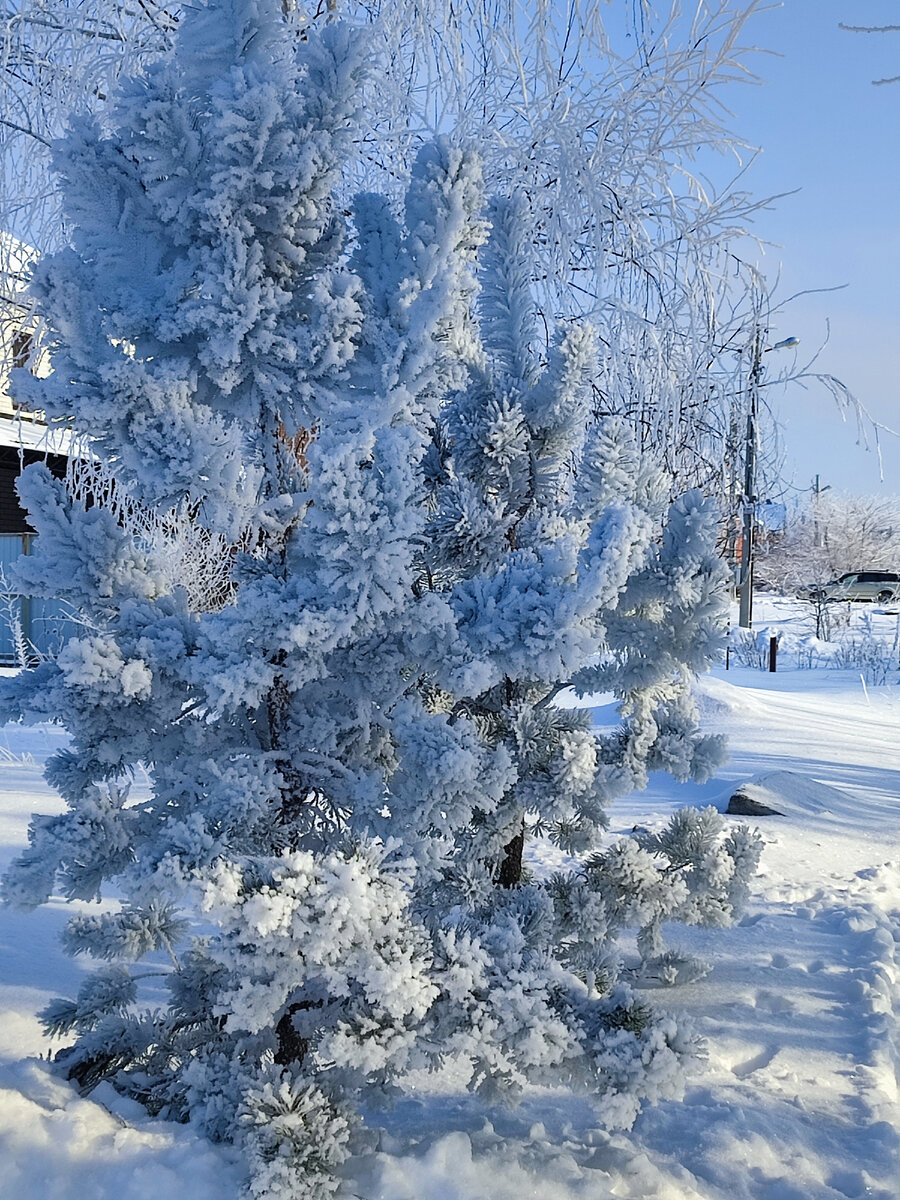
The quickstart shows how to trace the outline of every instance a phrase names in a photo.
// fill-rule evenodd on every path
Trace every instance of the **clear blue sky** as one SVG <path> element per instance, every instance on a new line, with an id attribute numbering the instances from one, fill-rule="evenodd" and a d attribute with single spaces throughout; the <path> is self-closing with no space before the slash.
<path id="1" fill-rule="evenodd" d="M 879 421 L 900 431 L 900 84 L 873 87 L 872 80 L 900 74 L 900 33 L 879 35 L 842 32 L 837 24 L 870 25 L 900 24 L 898 0 L 786 0 L 782 6 L 754 16 L 747 27 L 747 41 L 781 56 L 754 54 L 749 61 L 763 82 L 753 88 L 737 85 L 721 95 L 734 113 L 733 129 L 761 150 L 746 179 L 756 197 L 797 190 L 755 218 L 754 232 L 770 244 L 760 262 L 770 280 L 780 273 L 779 295 L 846 285 L 841 291 L 800 296 L 781 315 L 772 337 L 800 336 L 798 359 L 809 357 L 832 330 L 815 368 L 838 376 Z M 807 392 L 794 385 L 774 400 L 782 424 L 787 476 L 801 489 L 818 473 L 823 484 L 858 493 L 900 493 L 900 439 L 881 435 L 884 482 L 880 482 L 877 456 L 858 446 L 855 423 L 844 422 L 824 390 L 812 384 Z"/>

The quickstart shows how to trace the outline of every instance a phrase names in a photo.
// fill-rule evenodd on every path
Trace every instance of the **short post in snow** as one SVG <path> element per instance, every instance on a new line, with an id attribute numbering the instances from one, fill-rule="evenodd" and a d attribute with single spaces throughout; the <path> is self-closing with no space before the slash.
<path id="1" fill-rule="evenodd" d="M 771 636 L 769 640 L 769 673 L 775 673 L 777 668 L 777 636 Z"/>

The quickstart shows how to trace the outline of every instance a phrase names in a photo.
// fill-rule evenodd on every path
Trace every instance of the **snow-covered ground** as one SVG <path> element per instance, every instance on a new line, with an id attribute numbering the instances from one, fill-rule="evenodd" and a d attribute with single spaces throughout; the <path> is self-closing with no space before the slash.
<path id="1" fill-rule="evenodd" d="M 856 667 L 801 669 L 787 642 L 776 675 L 745 667 L 718 671 L 700 686 L 706 725 L 729 735 L 732 757 L 716 779 L 701 787 L 654 777 L 648 791 L 615 806 L 612 832 L 660 823 L 681 804 L 726 804 L 737 783 L 764 776 L 756 793 L 786 814 L 755 820 L 767 841 L 762 867 L 747 914 L 732 930 L 671 931 L 671 940 L 714 962 L 713 971 L 700 982 L 652 994 L 653 1003 L 691 1015 L 707 1041 L 708 1059 L 694 1071 L 683 1100 L 645 1109 L 630 1134 L 600 1132 L 586 1103 L 553 1091 L 530 1094 L 515 1112 L 486 1111 L 472 1100 L 449 1092 L 415 1091 L 379 1120 L 386 1127 L 377 1144 L 351 1161 L 345 1194 L 371 1200 L 828 1200 L 900 1197 L 900 1042 L 895 1017 L 900 1000 L 900 695 L 895 669 L 886 685 L 871 684 Z M 26 1200 L 143 1200 L 177 1192 L 196 1200 L 234 1200 L 241 1188 L 241 1168 L 228 1151 L 193 1136 L 189 1129 L 150 1120 L 107 1089 L 87 1099 L 50 1073 L 36 1013 L 53 995 L 73 993 L 84 964 L 64 958 L 56 936 L 71 908 L 59 902 L 28 916 L 0 912 L 0 1196 Z M 54 728 L 0 730 L 0 868 L 24 842 L 29 812 L 56 804 L 41 780 L 41 761 L 63 735 Z M 794 603 L 757 600 L 757 625 L 775 624 L 804 641 L 804 611 Z M 897 616 L 855 605 L 857 626 L 868 615 L 884 643 L 891 643 Z"/>

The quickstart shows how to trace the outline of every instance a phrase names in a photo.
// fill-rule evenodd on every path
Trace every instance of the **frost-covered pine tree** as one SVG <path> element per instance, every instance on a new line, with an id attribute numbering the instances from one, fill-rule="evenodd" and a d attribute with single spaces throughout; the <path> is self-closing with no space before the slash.
<path id="1" fill-rule="evenodd" d="M 742 831 L 723 841 L 721 820 L 713 813 L 684 810 L 661 839 L 640 837 L 621 844 L 611 856 L 592 857 L 614 797 L 646 785 L 648 770 L 664 769 L 681 779 L 707 780 L 721 759 L 721 743 L 699 731 L 690 680 L 718 658 L 722 636 L 723 568 L 715 554 L 715 508 L 694 491 L 665 509 L 666 484 L 653 464 L 641 459 L 625 421 L 591 422 L 589 388 L 596 342 L 589 328 L 575 326 L 559 339 L 548 364 L 540 366 L 524 205 L 518 200 L 497 200 L 490 210 L 491 235 L 482 255 L 479 336 L 469 354 L 468 382 L 444 406 L 429 464 L 433 511 L 423 558 L 424 586 L 449 596 L 458 642 L 446 650 L 429 703 L 455 720 L 465 714 L 490 744 L 504 745 L 514 766 L 514 781 L 493 810 L 481 812 L 458 836 L 465 866 L 459 896 L 492 919 L 497 905 L 518 907 L 529 891 L 535 904 L 555 904 L 556 916 L 545 915 L 537 945 L 584 977 L 609 983 L 618 975 L 614 943 L 623 926 L 639 924 L 643 969 L 671 980 L 694 964 L 662 949 L 659 927 L 663 920 L 724 921 L 738 904 L 756 859 Z M 541 834 L 582 861 L 576 869 L 545 884 L 527 881 L 526 839 Z M 577 693 L 611 692 L 621 701 L 622 725 L 605 735 L 592 729 L 590 711 L 555 703 L 569 687 Z M 575 927 L 568 924 L 587 887 L 603 893 L 601 925 L 591 928 L 588 903 Z M 643 897 L 641 878 L 619 875 L 617 852 L 643 867 L 650 892 Z M 517 889 L 514 899 L 498 897 L 493 885 Z"/>
<path id="2" fill-rule="evenodd" d="M 401 207 L 374 193 L 347 199 L 341 186 L 360 134 L 358 92 L 370 65 L 366 37 L 335 21 L 298 43 L 283 22 L 280 0 L 212 0 L 189 10 L 169 55 L 118 91 L 107 133 L 84 117 L 55 148 L 72 245 L 38 265 L 32 294 L 51 331 L 54 374 L 18 380 L 18 398 L 74 423 L 88 440 L 108 504 L 31 467 L 20 488 L 40 537 L 17 573 L 23 590 L 68 599 L 84 620 L 57 658 L 4 683 L 3 718 L 64 718 L 72 743 L 46 766 L 67 811 L 33 820 L 30 845 L 5 878 L 6 901 L 35 907 L 55 889 L 87 901 L 116 888 L 120 909 L 75 917 L 64 934 L 68 950 L 100 960 L 75 999 L 55 1001 L 44 1013 L 48 1031 L 68 1037 L 58 1064 L 86 1090 L 105 1078 L 150 1108 L 245 1148 L 252 1194 L 277 1200 L 332 1192 L 360 1108 L 401 1088 L 409 1071 L 451 1060 L 482 1093 L 513 1093 L 528 1081 L 575 1086 L 595 1096 L 603 1121 L 627 1125 L 644 1099 L 676 1092 L 689 1042 L 670 1019 L 654 1017 L 622 981 L 621 931 L 637 929 L 644 962 L 670 978 L 681 969 L 658 935 L 663 920 L 726 923 L 740 902 L 757 853 L 753 840 L 709 811 L 679 814 L 666 831 L 601 845 L 607 803 L 660 766 L 684 777 L 707 775 L 716 747 L 697 732 L 688 679 L 714 657 L 720 640 L 721 584 L 708 505 L 689 495 L 663 513 L 657 481 L 620 426 L 588 422 L 592 333 L 572 327 L 543 365 L 533 335 L 528 256 L 518 204 L 501 198 L 485 215 L 478 156 L 444 139 L 421 147 Z M 614 690 L 624 703 L 622 728 L 597 737 L 586 714 L 555 702 L 565 688 Z M 526 837 L 549 836 L 573 856 L 570 870 L 546 881 L 528 876 Z M 212 587 L 180 568 L 185 546 L 222 547 Z M 147 794 L 128 785 L 141 765 L 151 781 Z"/>

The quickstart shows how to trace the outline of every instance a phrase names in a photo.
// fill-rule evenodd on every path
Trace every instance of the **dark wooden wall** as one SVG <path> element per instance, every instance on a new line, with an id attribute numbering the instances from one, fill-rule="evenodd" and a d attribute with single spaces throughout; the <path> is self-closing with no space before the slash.
<path id="1" fill-rule="evenodd" d="M 22 534 L 32 531 L 28 523 L 26 514 L 20 505 L 15 490 L 15 481 L 22 467 L 36 461 L 45 461 L 52 473 L 60 478 L 64 476 L 66 467 L 66 457 L 61 455 L 47 455 L 40 451 L 30 450 L 21 451 L 15 447 L 0 446 L 0 533 Z"/>

